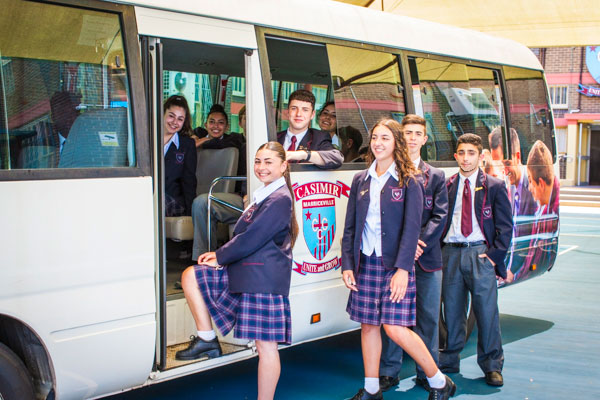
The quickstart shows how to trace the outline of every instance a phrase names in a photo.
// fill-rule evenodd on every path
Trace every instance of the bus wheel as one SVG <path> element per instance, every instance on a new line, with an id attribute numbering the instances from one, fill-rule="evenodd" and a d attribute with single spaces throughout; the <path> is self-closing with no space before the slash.
<path id="1" fill-rule="evenodd" d="M 443 313 L 440 311 L 439 330 L 439 349 L 442 350 L 446 348 L 447 336 L 447 329 L 445 321 L 443 317 Z M 466 333 L 465 342 L 468 341 L 471 334 L 474 329 L 476 322 L 475 314 L 472 307 L 469 307 L 469 311 L 466 325 Z"/>
<path id="2" fill-rule="evenodd" d="M 32 379 L 27 369 L 19 357 L 13 351 L 0 342 L 0 400 L 34 400 L 35 398 L 33 383 Z"/>

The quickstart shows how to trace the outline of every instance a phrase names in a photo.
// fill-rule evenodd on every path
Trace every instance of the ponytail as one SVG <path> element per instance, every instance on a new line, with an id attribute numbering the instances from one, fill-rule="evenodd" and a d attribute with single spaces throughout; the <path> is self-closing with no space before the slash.
<path id="1" fill-rule="evenodd" d="M 299 227 L 295 215 L 295 199 L 294 192 L 292 188 L 289 164 L 289 162 L 283 175 L 285 179 L 286 185 L 290 193 L 292 200 L 292 211 L 290 219 L 290 233 L 291 245 L 293 249 L 293 247 L 296 241 L 299 231 Z M 258 148 L 257 152 L 263 149 L 267 149 L 276 152 L 278 156 L 282 161 L 286 161 L 286 153 L 282 145 L 277 142 L 272 141 L 266 143 L 262 145 Z"/>

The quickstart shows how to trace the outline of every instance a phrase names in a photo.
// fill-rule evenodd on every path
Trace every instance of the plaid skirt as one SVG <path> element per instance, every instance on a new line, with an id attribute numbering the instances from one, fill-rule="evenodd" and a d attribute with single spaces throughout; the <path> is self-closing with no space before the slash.
<path id="1" fill-rule="evenodd" d="M 391 293 L 390 286 L 391 278 L 397 270 L 396 268 L 385 268 L 382 263 L 382 257 L 373 256 L 367 256 L 361 253 L 358 276 L 356 277 L 358 292 L 351 291 L 346 310 L 349 314 L 352 321 L 373 325 L 396 325 L 410 327 L 416 324 L 416 288 L 414 267 L 409 274 L 408 284 L 404 298 L 398 303 L 391 302 L 390 297 Z"/>
<path id="2" fill-rule="evenodd" d="M 220 332 L 225 335 L 234 328 L 234 337 L 243 339 L 285 343 L 291 345 L 291 314 L 288 296 L 264 293 L 229 293 L 228 277 L 226 268 L 220 270 L 204 265 L 195 265 L 195 271 L 196 279 L 209 313 Z"/>

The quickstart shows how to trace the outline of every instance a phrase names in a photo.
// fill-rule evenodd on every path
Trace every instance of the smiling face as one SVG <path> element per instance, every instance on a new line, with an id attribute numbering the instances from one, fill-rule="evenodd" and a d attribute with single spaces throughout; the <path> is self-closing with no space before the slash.
<path id="1" fill-rule="evenodd" d="M 425 133 L 425 126 L 418 124 L 407 124 L 403 126 L 403 132 L 406 143 L 411 160 L 415 160 L 420 156 L 421 148 L 427 141 L 427 136 Z"/>
<path id="2" fill-rule="evenodd" d="M 454 155 L 455 158 L 463 175 L 468 177 L 477 171 L 479 164 L 483 159 L 483 154 L 479 154 L 478 148 L 474 145 L 469 143 L 461 143 L 458 147 L 456 152 Z"/>
<path id="3" fill-rule="evenodd" d="M 306 130 L 309 126 L 311 121 L 315 114 L 315 112 L 310 102 L 303 101 L 294 99 L 290 102 L 288 107 L 289 129 L 291 133 L 296 134 L 300 133 Z"/>
<path id="4" fill-rule="evenodd" d="M 384 164 L 390 161 L 393 161 L 393 155 L 395 148 L 395 139 L 391 130 L 383 125 L 379 125 L 374 128 L 371 136 L 370 147 L 376 160 L 380 163 Z"/>
<path id="5" fill-rule="evenodd" d="M 180 131 L 183 126 L 186 117 L 186 113 L 183 107 L 175 106 L 171 106 L 166 111 L 163 118 L 164 122 L 164 137 L 170 137 Z"/>
<path id="6" fill-rule="evenodd" d="M 265 186 L 282 177 L 287 168 L 287 162 L 282 160 L 279 156 L 277 152 L 265 148 L 258 151 L 255 157 L 254 166 L 254 171 L 255 175 Z"/>
<path id="7" fill-rule="evenodd" d="M 326 131 L 335 131 L 337 127 L 336 112 L 334 104 L 330 104 L 324 108 L 321 112 L 319 116 L 318 123 L 321 130 Z"/>
<path id="8" fill-rule="evenodd" d="M 219 112 L 214 112 L 209 115 L 205 124 L 205 128 L 207 129 L 208 133 L 211 138 L 218 138 L 222 137 L 225 133 L 227 129 L 228 125 L 226 116 Z"/>

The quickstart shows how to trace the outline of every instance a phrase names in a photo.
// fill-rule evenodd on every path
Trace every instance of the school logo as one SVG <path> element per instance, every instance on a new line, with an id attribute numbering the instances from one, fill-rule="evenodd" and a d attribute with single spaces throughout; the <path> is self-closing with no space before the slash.
<path id="1" fill-rule="evenodd" d="M 600 83 L 600 46 L 586 46 L 586 65 L 589 71 L 592 76 L 596 81 L 596 82 Z"/>
<path id="2" fill-rule="evenodd" d="M 391 200 L 394 202 L 398 202 L 403 200 L 404 190 L 403 188 L 392 188 L 391 191 Z"/>
<path id="3" fill-rule="evenodd" d="M 486 206 L 488 207 L 484 207 L 483 210 L 482 209 L 484 219 L 488 219 L 491 218 L 492 214 L 492 211 L 490 206 Z"/>
<path id="4" fill-rule="evenodd" d="M 182 164 L 184 160 L 184 153 L 176 153 L 175 158 L 176 156 L 176 161 L 178 164 Z"/>
<path id="5" fill-rule="evenodd" d="M 302 275 L 309 273 L 320 273 L 339 268 L 342 262 L 337 256 L 332 259 L 326 259 L 329 251 L 334 243 L 336 231 L 336 198 L 343 196 L 349 197 L 350 188 L 342 182 L 338 181 L 336 183 L 326 182 L 310 182 L 303 185 L 296 184 L 293 186 L 296 202 L 302 205 L 302 229 L 305 243 L 310 254 L 317 262 L 309 262 L 305 260 L 301 262 L 294 261 L 294 270 Z"/>
<path id="6" fill-rule="evenodd" d="M 256 208 L 254 207 L 256 206 L 253 206 L 247 210 L 244 214 L 244 219 L 246 222 L 250 222 L 254 212 Z"/>
<path id="7" fill-rule="evenodd" d="M 432 209 L 433 203 L 433 201 L 432 196 L 425 196 L 425 209 Z"/>

